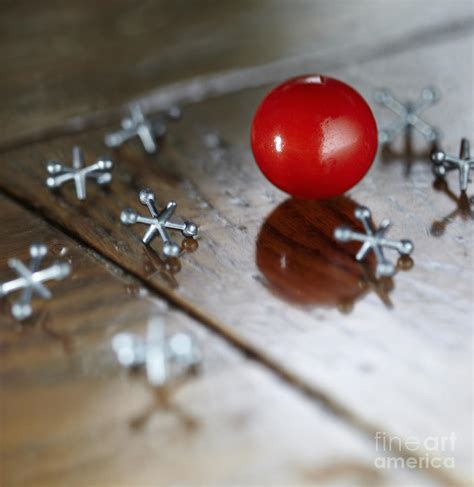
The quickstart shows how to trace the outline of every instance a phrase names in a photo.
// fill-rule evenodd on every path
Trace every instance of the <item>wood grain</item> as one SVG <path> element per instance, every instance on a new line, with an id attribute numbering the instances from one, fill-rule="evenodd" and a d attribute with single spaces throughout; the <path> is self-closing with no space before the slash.
<path id="1" fill-rule="evenodd" d="M 1 485 L 49 485 L 162 485 L 203 484 L 234 485 L 243 483 L 309 485 L 332 485 L 336 482 L 348 482 L 352 485 L 397 485 L 409 482 L 426 483 L 416 474 L 377 471 L 373 464 L 375 453 L 372 443 L 276 379 L 260 365 L 246 358 L 177 310 L 172 308 L 114 267 L 98 261 L 96 256 L 28 212 L 0 196 L 2 238 L 0 242 L 0 280 L 12 277 L 5 260 L 12 255 L 27 260 L 29 243 L 37 240 L 48 244 L 53 258 L 67 259 L 73 267 L 71 278 L 49 285 L 55 296 L 48 302 L 34 301 L 34 315 L 20 327 L 4 308 L 0 317 L 0 423 L 2 439 L 0 443 Z M 126 374 L 116 361 L 110 346 L 112 334 L 122 330 L 144 333 L 148 319 L 158 313 L 165 317 L 169 333 L 183 329 L 195 334 L 205 348 L 204 361 L 200 374 L 182 384 L 156 394 L 148 388 L 142 374 Z"/>
<path id="2" fill-rule="evenodd" d="M 50 0 L 42 2 L 23 1 L 5 2 L 0 7 L 0 31 L 2 35 L 0 46 L 0 89 L 3 99 L 0 117 L 5 122 L 0 138 L 1 145 L 23 142 L 42 133 L 50 127 L 59 132 L 68 117 L 90 117 L 91 113 L 115 107 L 151 90 L 188 80 L 193 81 L 207 74 L 240 69 L 284 59 L 307 57 L 311 66 L 339 59 L 339 53 L 355 48 L 368 53 L 406 39 L 409 44 L 417 41 L 417 35 L 431 43 L 430 36 L 441 29 L 441 35 L 464 28 L 474 15 L 470 0 L 455 0 L 448 8 L 443 0 L 418 0 L 414 2 L 333 1 L 248 0 L 236 2 L 231 0 L 161 1 L 112 0 L 98 3 L 76 0 L 65 2 Z M 81 119 L 72 122 L 74 128 L 82 125 Z"/>
<path id="3" fill-rule="evenodd" d="M 369 435 L 380 428 L 406 437 L 457 434 L 456 450 L 435 454 L 455 456 L 456 470 L 427 472 L 448 482 L 469 478 L 472 445 L 468 426 L 471 420 L 473 279 L 472 266 L 472 221 L 453 218 L 437 236 L 431 232 L 432 224 L 454 210 L 451 198 L 434 190 L 429 164 L 417 157 L 408 176 L 403 158 L 386 163 L 379 157 L 368 176 L 347 198 L 321 204 L 292 202 L 265 181 L 254 165 L 247 141 L 250 118 L 265 90 L 249 90 L 186 107 L 182 122 L 169 133 L 162 153 L 158 159 L 147 158 L 133 142 L 114 155 L 118 165 L 109 191 L 91 187 L 88 202 L 79 204 L 69 186 L 54 194 L 44 187 L 44 160 L 51 158 L 67 160 L 72 144 L 83 144 L 90 161 L 102 153 L 102 131 L 59 139 L 2 155 L 1 188 L 58 225 L 193 314 L 288 379 L 292 380 L 331 410 Z M 388 84 L 407 97 L 414 96 L 428 81 L 440 87 L 448 99 L 425 116 L 443 128 L 445 148 L 455 151 L 460 137 L 472 129 L 472 70 L 468 60 L 472 45 L 472 36 L 331 73 L 350 82 L 368 96 L 375 86 Z M 366 290 L 357 294 L 356 287 L 365 274 L 348 259 L 355 248 L 328 241 L 334 226 L 342 222 L 351 223 L 354 203 L 369 204 L 377 221 L 388 215 L 396 223 L 391 235 L 415 240 L 414 268 L 397 274 L 384 290 L 394 307 L 389 310 L 386 299 Z M 183 257 L 174 287 L 159 274 L 146 271 L 141 227 L 123 227 L 119 221 L 120 210 L 129 206 L 144 212 L 137 199 L 139 188 L 153 187 L 161 204 L 172 198 L 178 200 L 178 215 L 194 220 L 202 226 L 198 250 Z M 305 286 L 298 274 L 269 265 L 269 251 L 291 257 L 297 272 L 302 265 L 322 272 Z M 222 142 L 216 147 L 207 147 L 208 134 L 218 132 Z M 295 285 L 305 290 L 304 303 L 295 300 Z M 343 314 L 333 306 L 347 308 L 347 297 L 354 307 L 350 314 Z M 274 223 L 274 211 L 285 215 Z M 380 120 L 388 120 L 388 114 L 377 112 Z M 409 73 L 395 79 L 393 73 Z M 453 189 L 454 179 L 449 179 L 449 188 Z M 414 149 L 423 150 L 422 142 Z"/>

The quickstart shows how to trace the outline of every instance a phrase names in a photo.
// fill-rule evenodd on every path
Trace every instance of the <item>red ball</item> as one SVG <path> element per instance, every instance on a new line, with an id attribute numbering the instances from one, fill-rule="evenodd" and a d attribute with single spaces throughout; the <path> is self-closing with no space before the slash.
<path id="1" fill-rule="evenodd" d="M 317 75 L 307 75 L 291 79 L 273 89 L 263 100 L 256 111 L 251 128 L 251 145 L 256 162 L 265 176 L 277 187 L 295 197 L 314 199 L 330 198 L 342 194 L 358 183 L 369 170 L 377 150 L 377 129 L 375 120 L 370 108 L 361 95 L 350 86 L 333 78 Z"/>

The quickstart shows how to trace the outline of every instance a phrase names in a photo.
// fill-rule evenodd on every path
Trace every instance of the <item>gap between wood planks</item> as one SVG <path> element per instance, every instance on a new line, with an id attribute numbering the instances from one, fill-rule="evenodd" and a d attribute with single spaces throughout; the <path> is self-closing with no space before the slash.
<path id="1" fill-rule="evenodd" d="M 67 228 L 50 218 L 46 213 L 35 207 L 27 200 L 0 188 L 0 195 L 19 205 L 26 210 L 41 218 L 54 228 L 80 244 L 84 250 L 102 265 L 105 265 L 117 274 L 122 274 L 133 278 L 151 293 L 163 298 L 212 332 L 216 333 L 230 345 L 236 348 L 248 358 L 257 362 L 275 374 L 288 385 L 316 402 L 326 411 L 346 423 L 356 431 L 369 439 L 373 439 L 377 432 L 382 431 L 390 435 L 387 429 L 364 419 L 326 392 L 307 382 L 292 371 L 285 367 L 214 317 L 206 314 L 187 300 L 172 292 L 167 286 L 148 282 L 132 269 L 123 264 L 112 259 L 102 253 L 99 247 L 92 246 L 83 239 L 80 233 Z M 465 481 L 455 476 L 443 468 L 435 468 L 427 467 L 426 473 L 430 478 L 448 487 L 458 487 L 465 485 Z M 412 457 L 420 459 L 431 456 L 426 452 L 420 451 L 416 454 L 405 447 L 405 442 L 402 442 L 401 450 L 396 452 L 406 459 Z M 421 476 L 426 474 L 422 471 L 417 471 Z"/>
<path id="2" fill-rule="evenodd" d="M 137 99 L 143 106 L 145 111 L 150 112 L 166 108 L 173 104 L 186 104 L 282 80 L 299 71 L 312 71 L 316 65 L 319 71 L 330 71 L 346 66 L 365 63 L 387 56 L 405 52 L 412 49 L 470 35 L 474 32 L 474 16 L 451 23 L 428 28 L 393 41 L 388 41 L 383 44 L 366 46 L 362 45 L 347 49 L 342 53 L 329 50 L 316 56 L 307 55 L 288 58 L 253 67 L 198 77 L 161 87 Z M 362 418 L 332 396 L 305 381 L 271 357 L 217 320 L 163 286 L 148 283 L 130 269 L 102 254 L 98 248 L 92 247 L 82 239 L 81 235 L 58 224 L 28 202 L 9 193 L 1 191 L 7 197 L 31 212 L 38 215 L 52 226 L 81 244 L 84 249 L 103 264 L 110 266 L 113 270 L 134 278 L 153 294 L 158 294 L 215 333 L 219 335 L 249 358 L 258 362 L 277 375 L 285 382 L 316 402 L 331 414 L 339 418 L 360 433 L 372 439 L 377 431 L 388 431 Z M 125 104 L 120 107 L 110 108 L 69 119 L 61 123 L 8 140 L 0 145 L 1 152 L 29 144 L 98 128 L 112 123 L 126 108 Z M 462 481 L 446 470 L 428 469 L 427 474 L 436 481 L 448 486 L 463 485 Z M 414 457 L 413 452 L 405 450 L 400 453 L 406 457 Z M 423 452 L 418 452 L 419 457 L 425 456 Z"/>
<path id="3" fill-rule="evenodd" d="M 82 132 L 111 124 L 126 110 L 131 102 L 139 102 L 146 113 L 168 108 L 172 105 L 192 103 L 238 91 L 281 81 L 297 73 L 314 71 L 316 66 L 319 72 L 328 72 L 344 67 L 367 63 L 385 56 L 391 56 L 416 48 L 440 43 L 447 40 L 468 36 L 474 32 L 474 16 L 466 16 L 465 18 L 442 25 L 432 26 L 395 40 L 391 39 L 382 44 L 360 45 L 355 47 L 331 49 L 316 56 L 308 55 L 295 56 L 255 66 L 193 78 L 163 86 L 127 102 L 120 106 L 106 109 L 67 119 L 57 124 L 15 137 L 0 143 L 0 153 L 30 144 L 55 138 L 60 136 Z"/>

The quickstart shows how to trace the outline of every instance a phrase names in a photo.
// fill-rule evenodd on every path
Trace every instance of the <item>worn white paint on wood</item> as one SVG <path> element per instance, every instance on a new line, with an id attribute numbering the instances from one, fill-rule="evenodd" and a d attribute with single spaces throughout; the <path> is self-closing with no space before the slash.
<path id="1" fill-rule="evenodd" d="M 35 301 L 35 314 L 22 330 L 3 311 L 0 317 L 0 346 L 2 350 L 0 369 L 0 405 L 2 485 L 181 485 L 185 484 L 248 485 L 332 485 L 340 483 L 390 485 L 413 482 L 431 485 L 428 481 L 415 473 L 377 470 L 374 465 L 376 452 L 370 440 L 347 427 L 331 414 L 274 377 L 258 363 L 249 360 L 176 309 L 168 308 L 162 300 L 146 292 L 140 285 L 100 262 L 64 235 L 5 199 L 0 197 L 2 238 L 0 258 L 1 279 L 8 276 L 5 259 L 12 255 L 26 257 L 29 241 L 41 240 L 49 245 L 53 257 L 67 259 L 73 267 L 72 277 L 54 286 L 54 296 L 47 304 Z M 147 320 L 158 313 L 165 315 L 169 333 L 188 329 L 203 344 L 204 358 L 201 373 L 159 400 L 155 398 L 142 376 L 126 374 L 113 357 L 110 340 L 114 333 L 123 330 L 145 333 Z"/>
<path id="2" fill-rule="evenodd" d="M 430 236 L 431 223 L 452 210 L 452 201 L 431 189 L 430 166 L 416 161 L 409 177 L 404 179 L 405 166 L 397 161 L 382 166 L 380 159 L 367 178 L 351 195 L 356 201 L 370 205 L 376 219 L 389 215 L 395 222 L 393 236 L 409 236 L 416 242 L 415 267 L 411 271 L 397 275 L 391 297 L 395 310 L 387 311 L 373 294 L 356 303 L 352 314 L 342 315 L 339 311 L 315 308 L 301 309 L 279 300 L 264 287 L 254 261 L 255 239 L 265 218 L 285 197 L 267 184 L 254 166 L 248 146 L 248 123 L 263 90 L 224 97 L 187 108 L 182 123 L 170 133 L 162 158 L 147 167 L 128 160 L 126 152 L 118 170 L 119 183 L 108 197 L 117 197 L 117 206 L 125 200 L 134 201 L 136 188 L 128 188 L 127 172 L 132 173 L 133 182 L 158 188 L 160 201 L 173 197 L 178 199 L 180 213 L 201 223 L 203 236 L 198 251 L 185 257 L 178 279 L 178 295 L 200 307 L 285 367 L 294 371 L 316 390 L 321 390 L 347 405 L 360 416 L 397 434 L 425 439 L 429 436 L 456 433 L 456 476 L 469 477 L 472 447 L 470 435 L 472 382 L 472 222 L 454 219 L 440 239 Z M 472 98 L 472 73 L 469 63 L 458 63 L 469 58 L 473 39 L 465 38 L 406 53 L 376 62 L 334 71 L 334 75 L 352 82 L 365 94 L 378 85 L 389 85 L 399 94 L 415 96 L 427 81 L 435 82 L 444 92 L 453 94 L 425 116 L 442 127 L 447 147 L 455 151 L 459 137 L 472 130 L 472 111 L 466 101 Z M 207 130 L 218 130 L 229 145 L 222 158 L 205 148 L 202 139 Z M 36 161 L 34 151 L 7 154 L 12 162 L 23 160 Z M 127 232 L 113 229 L 110 244 L 120 244 Z M 13 192 L 37 202 L 19 181 Z M 80 140 L 99 147 L 100 137 L 88 134 Z M 133 265 L 133 256 L 123 256 L 123 262 Z M 43 210 L 55 216 L 54 210 L 41 203 Z M 84 237 L 91 242 L 95 236 L 93 231 Z M 66 206 L 66 211 L 75 216 L 73 207 Z M 400 84 L 395 83 L 394 72 L 399 76 Z M 163 179 L 163 173 L 176 176 Z"/>
<path id="3" fill-rule="evenodd" d="M 248 146 L 248 128 L 252 112 L 263 92 L 249 92 L 206 102 L 187 109 L 182 131 L 176 130 L 170 136 L 169 149 L 158 163 L 160 168 L 179 177 L 183 191 L 192 198 L 191 204 L 181 200 L 182 212 L 201 223 L 203 236 L 198 252 L 187 258 L 179 278 L 179 293 L 201 306 L 290 369 L 294 370 L 309 383 L 348 404 L 367 420 L 375 420 L 394 433 L 423 439 L 433 435 L 448 436 L 454 432 L 457 438 L 455 450 L 442 453 L 456 458 L 459 477 L 470 475 L 472 460 L 472 438 L 470 432 L 472 417 L 473 234 L 472 219 L 453 218 L 440 238 L 430 234 L 433 223 L 451 212 L 455 206 L 448 196 L 433 189 L 430 164 L 419 160 L 414 163 L 410 175 L 406 178 L 404 161 L 383 162 L 379 156 L 370 174 L 350 195 L 353 199 L 372 208 L 376 221 L 388 215 L 394 222 L 392 236 L 412 238 L 416 245 L 415 266 L 410 272 L 400 272 L 395 279 L 395 289 L 391 295 L 395 310 L 388 311 L 373 293 L 357 304 L 351 314 L 342 316 L 337 310 L 298 309 L 278 300 L 261 285 L 254 259 L 255 241 L 264 219 L 285 196 L 269 186 L 255 167 Z M 437 107 L 425 114 L 426 118 L 442 128 L 444 146 L 455 152 L 461 137 L 474 132 L 472 105 L 472 36 L 365 64 L 335 71 L 333 75 L 352 82 L 368 96 L 376 86 L 390 86 L 399 96 L 416 97 L 425 84 L 435 84 L 443 92 L 443 99 Z M 218 131 L 229 148 L 220 159 L 201 144 L 206 130 Z M 142 184 L 155 184 L 164 200 L 173 195 L 160 180 L 138 177 Z M 457 180 L 454 174 L 448 178 L 450 188 L 457 192 Z M 377 111 L 380 120 L 390 121 L 390 113 Z M 423 144 L 415 143 L 415 150 L 423 150 Z M 172 155 L 179 152 L 179 163 Z"/>

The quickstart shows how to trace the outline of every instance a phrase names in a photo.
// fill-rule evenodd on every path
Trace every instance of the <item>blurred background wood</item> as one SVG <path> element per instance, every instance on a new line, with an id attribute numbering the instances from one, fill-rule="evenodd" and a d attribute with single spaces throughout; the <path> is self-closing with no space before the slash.
<path id="1" fill-rule="evenodd" d="M 256 106 L 268 88 L 241 88 L 307 71 L 323 70 L 352 84 L 370 100 L 374 89 L 386 85 L 402 98 L 416 98 L 425 85 L 437 85 L 444 97 L 425 117 L 443 130 L 443 148 L 456 153 L 460 138 L 474 132 L 472 51 L 474 3 L 457 1 L 448 6 L 443 2 L 265 2 L 244 3 L 239 12 L 235 2 L 201 3 L 165 3 L 163 24 L 155 29 L 153 12 L 164 5 L 115 2 L 106 13 L 69 2 L 40 21 L 26 14 L 22 3 L 12 4 L 2 22 L 17 15 L 65 40 L 49 50 L 38 46 L 37 56 L 28 61 L 16 52 L 32 41 L 23 38 L 17 47 L 13 30 L 8 29 L 11 59 L 18 59 L 3 79 L 6 104 L 0 116 L 8 120 L 2 146 L 22 145 L 1 155 L 0 189 L 16 201 L 8 212 L 21 211 L 14 205 L 23 205 L 61 230 L 34 222 L 24 230 L 31 238 L 42 225 L 56 235 L 62 231 L 90 251 L 77 248 L 77 255 L 94 263 L 81 267 L 80 283 L 68 294 L 66 287 L 46 308 L 58 313 L 53 330 L 78 330 L 77 356 L 89 345 L 80 339 L 82 328 L 94 330 L 87 370 L 80 373 L 80 382 L 99 418 L 92 420 L 75 407 L 74 443 L 67 460 L 74 466 L 65 471 L 60 459 L 47 467 L 30 453 L 35 441 L 25 431 L 7 463 L 10 479 L 58 483 L 115 483 L 132 469 L 140 470 L 143 483 L 161 473 L 164 483 L 178 482 L 176 458 L 190 460 L 189 478 L 178 480 L 221 484 L 276 483 L 417 484 L 461 485 L 472 477 L 472 338 L 474 283 L 472 251 L 472 189 L 465 201 L 458 198 L 456 177 L 434 184 L 424 141 L 402 140 L 380 152 L 368 177 L 345 197 L 322 203 L 292 201 L 267 183 L 254 164 L 248 141 L 249 124 Z M 133 386 L 133 400 L 143 406 L 143 388 L 124 379 L 108 348 L 111 335 L 131 318 L 141 330 L 150 311 L 141 298 L 124 294 L 121 278 L 147 288 L 153 303 L 164 298 L 200 322 L 173 310 L 178 322 L 207 338 L 209 357 L 244 352 L 255 360 L 250 363 L 238 355 L 239 373 L 232 367 L 217 381 L 212 368 L 183 397 L 205 412 L 208 391 L 202 382 L 236 395 L 231 404 L 216 405 L 211 414 L 222 418 L 223 439 L 206 432 L 180 435 L 162 462 L 146 468 L 146 459 L 164 454 L 146 434 L 115 433 L 136 406 L 123 407 L 106 427 L 107 451 L 121 450 L 118 459 L 131 458 L 122 466 L 86 447 L 106 412 Z M 101 130 L 93 129 L 96 110 L 110 110 L 103 123 L 129 98 L 140 97 L 150 109 L 167 101 L 192 100 L 197 75 L 207 75 L 197 91 L 204 101 L 184 105 L 182 121 L 169 127 L 161 155 L 150 159 L 134 141 L 115 153 L 114 182 L 107 191 L 90 185 L 88 201 L 79 204 L 70 185 L 52 194 L 44 185 L 46 159 L 70 162 L 72 144 L 83 145 L 88 162 L 107 152 L 102 143 L 106 131 L 118 126 L 118 118 Z M 32 410 L 19 408 L 15 384 L 25 381 L 23 394 L 47 408 L 63 391 L 70 391 L 68 409 L 81 392 L 74 370 L 65 370 L 56 394 L 49 398 L 42 384 L 66 354 L 68 343 L 43 335 L 34 355 L 46 367 L 19 372 L 25 335 L 13 331 L 13 322 L 4 314 L 0 318 L 9 348 L 1 394 L 11 413 L 7 437 L 13 442 Z M 360 267 L 351 259 L 357 245 L 336 245 L 331 236 L 335 225 L 354 222 L 353 209 L 358 204 L 370 205 L 376 221 L 388 216 L 396 223 L 390 234 L 415 240 L 414 268 L 403 262 L 394 280 L 376 281 L 371 262 Z M 173 198 L 178 202 L 177 216 L 194 220 L 202 227 L 197 249 L 189 247 L 178 266 L 170 266 L 142 245 L 143 226 L 123 227 L 118 216 L 126 206 L 147 213 L 138 201 L 138 190 L 147 185 L 156 191 L 160 205 Z M 456 469 L 419 471 L 413 479 L 369 468 L 375 456 L 373 433 L 383 430 L 404 437 L 457 436 L 455 451 L 431 453 L 455 457 Z M 273 389 L 284 389 L 293 405 L 277 407 L 272 418 L 291 417 L 300 410 L 308 426 L 307 438 L 319 437 L 335 423 L 326 457 L 308 440 L 308 448 L 292 448 L 291 439 L 307 434 L 269 418 L 263 434 L 231 429 L 231 412 L 251 407 L 261 415 L 275 407 Z M 10 218 L 2 228 L 0 259 L 26 254 L 30 238 L 16 238 L 23 230 Z M 255 405 L 239 388 L 256 388 L 252 370 L 270 384 Z M 208 464 L 202 453 L 210 444 L 222 453 L 222 462 Z M 111 277 L 94 255 L 102 256 L 128 277 Z M 65 118 L 76 114 L 82 122 L 69 123 L 68 130 L 86 132 L 59 138 Z M 71 58 L 56 74 L 56 85 L 47 83 L 60 56 Z M 350 439 L 350 454 L 338 452 L 339 430 Z M 83 302 L 66 321 L 64 310 L 78 294 Z M 14 467 L 24 457 L 30 460 L 30 477 Z M 390 122 L 391 114 L 374 107 L 380 126 Z M 293 468 L 309 451 L 316 452 L 302 470 Z M 31 86 L 32 77 L 19 74 L 37 72 L 40 95 Z M 89 470 L 80 478 L 78 466 L 86 453 Z M 106 23 L 123 26 L 108 37 L 103 33 Z M 104 387 L 111 387 L 110 398 L 95 400 Z M 152 430 L 161 433 L 163 415 L 158 414 Z M 67 19 L 77 27 L 66 33 L 60 26 Z M 52 418 L 38 418 L 37 428 L 47 427 Z M 241 475 L 234 470 L 242 460 L 249 470 Z M 125 49 L 122 32 L 132 32 L 130 44 Z M 225 339 L 228 344 L 201 329 L 202 324 Z M 248 450 L 253 459 L 241 460 L 238 449 Z M 189 36 L 201 40 L 207 31 L 209 43 L 189 42 Z M 206 412 L 202 413 L 209 428 L 216 426 Z M 104 48 L 86 49 L 89 39 Z M 54 457 L 54 451 L 43 445 L 44 456 Z M 225 70 L 236 70 L 236 76 L 220 76 Z M 117 294 L 120 310 L 111 309 Z M 128 457 L 125 442 L 135 445 Z M 250 73 L 241 69 L 259 63 Z"/>
<path id="2" fill-rule="evenodd" d="M 322 69 L 379 55 L 386 51 L 432 42 L 432 38 L 457 35 L 471 29 L 474 14 L 471 0 L 453 0 L 447 8 L 445 0 L 421 0 L 406 2 L 365 0 L 356 2 L 348 0 L 246 0 L 237 2 L 232 0 L 161 0 L 157 1 L 115 0 L 96 2 L 47 0 L 42 2 L 15 0 L 0 4 L 0 90 L 3 100 L 0 110 L 0 119 L 8 120 L 0 135 L 0 146 L 22 143 L 53 128 L 52 133 L 63 130 L 65 119 L 79 116 L 70 127 L 76 129 L 95 112 L 114 107 L 158 88 L 185 81 L 199 80 L 203 76 L 277 62 L 268 82 L 286 71 L 280 66 L 307 58 L 312 72 L 315 59 Z M 242 72 L 240 83 L 251 83 L 254 78 Z M 199 82 L 190 89 L 180 88 L 191 97 L 199 87 Z M 165 102 L 174 95 L 178 86 L 170 92 L 166 90 Z M 219 88 L 225 91 L 228 80 Z"/>

